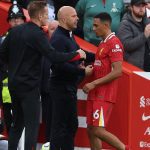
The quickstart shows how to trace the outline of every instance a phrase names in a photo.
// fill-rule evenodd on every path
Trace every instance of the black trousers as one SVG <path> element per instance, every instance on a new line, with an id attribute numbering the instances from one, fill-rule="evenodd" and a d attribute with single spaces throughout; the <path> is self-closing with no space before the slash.
<path id="1" fill-rule="evenodd" d="M 45 142 L 49 142 L 50 141 L 51 127 L 51 122 L 52 118 L 51 120 L 52 112 L 52 103 L 50 93 L 45 92 L 41 92 L 41 96 L 42 108 L 42 122 L 46 123 L 45 124 Z"/>
<path id="2" fill-rule="evenodd" d="M 9 135 L 10 128 L 12 123 L 12 117 L 13 117 L 11 112 L 12 110 L 12 104 L 10 103 L 3 103 L 3 108 L 4 120 L 5 126 L 6 124 L 7 134 Z"/>
<path id="3" fill-rule="evenodd" d="M 38 133 L 39 126 L 40 106 L 40 96 L 39 91 L 38 89 L 34 89 L 25 93 L 14 92 L 10 90 L 10 93 L 12 101 L 13 119 L 13 125 L 10 129 L 10 132 L 8 142 L 8 150 L 17 150 L 18 143 L 21 136 L 22 132 L 25 126 L 25 146 L 24 150 L 36 150 L 36 145 Z"/>
<path id="4" fill-rule="evenodd" d="M 51 88 L 50 86 L 50 93 L 52 100 L 52 124 L 51 133 L 50 150 L 73 150 L 74 148 L 74 139 L 76 131 L 78 126 L 77 111 L 77 100 L 76 91 L 69 89 L 71 88 L 60 86 L 55 86 L 54 88 L 53 84 Z"/>

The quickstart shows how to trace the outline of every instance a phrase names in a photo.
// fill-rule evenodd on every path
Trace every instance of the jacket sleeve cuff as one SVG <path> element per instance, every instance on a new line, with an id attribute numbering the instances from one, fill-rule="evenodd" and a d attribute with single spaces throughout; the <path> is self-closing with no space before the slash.
<path id="1" fill-rule="evenodd" d="M 80 54 L 78 54 L 70 60 L 70 62 L 78 60 L 80 60 L 81 56 L 80 58 Z"/>

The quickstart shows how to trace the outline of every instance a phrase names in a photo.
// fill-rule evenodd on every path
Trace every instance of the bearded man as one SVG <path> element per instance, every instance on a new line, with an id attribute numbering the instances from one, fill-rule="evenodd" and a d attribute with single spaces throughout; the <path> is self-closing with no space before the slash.
<path id="1" fill-rule="evenodd" d="M 146 6 L 147 4 L 145 0 L 131 0 L 130 11 L 125 14 L 122 20 L 120 27 L 118 31 L 118 36 L 122 42 L 124 46 L 125 53 L 124 57 L 125 61 L 126 61 L 144 70 L 145 71 L 150 71 L 150 39 L 149 41 L 150 33 L 150 20 L 145 17 L 145 13 Z"/>

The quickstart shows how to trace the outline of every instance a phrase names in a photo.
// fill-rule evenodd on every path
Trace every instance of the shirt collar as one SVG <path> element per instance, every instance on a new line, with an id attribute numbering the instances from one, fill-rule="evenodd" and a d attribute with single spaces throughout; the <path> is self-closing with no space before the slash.
<path id="1" fill-rule="evenodd" d="M 60 26 L 57 27 L 67 36 L 70 37 L 72 37 L 72 31 L 70 31 Z"/>
<path id="2" fill-rule="evenodd" d="M 105 39 L 106 40 L 101 41 L 105 43 L 106 42 L 110 39 L 115 36 L 115 33 L 113 32 L 109 34 Z"/>

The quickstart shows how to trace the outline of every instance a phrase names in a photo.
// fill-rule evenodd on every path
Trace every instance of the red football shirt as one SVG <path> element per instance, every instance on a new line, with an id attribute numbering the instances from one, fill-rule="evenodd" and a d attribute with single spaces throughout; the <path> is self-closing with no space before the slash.
<path id="1" fill-rule="evenodd" d="M 106 76 L 107 74 L 111 72 L 112 68 L 111 64 L 114 62 L 121 61 L 123 61 L 123 47 L 120 41 L 115 35 L 114 33 L 111 33 L 105 40 L 100 43 L 96 54 L 96 58 L 94 63 L 94 67 L 93 80 Z M 116 102 L 116 98 L 118 81 L 116 79 L 106 84 L 98 86 L 94 89 L 89 92 L 88 96 L 88 100 L 100 100 L 107 101 L 115 103 Z"/>

